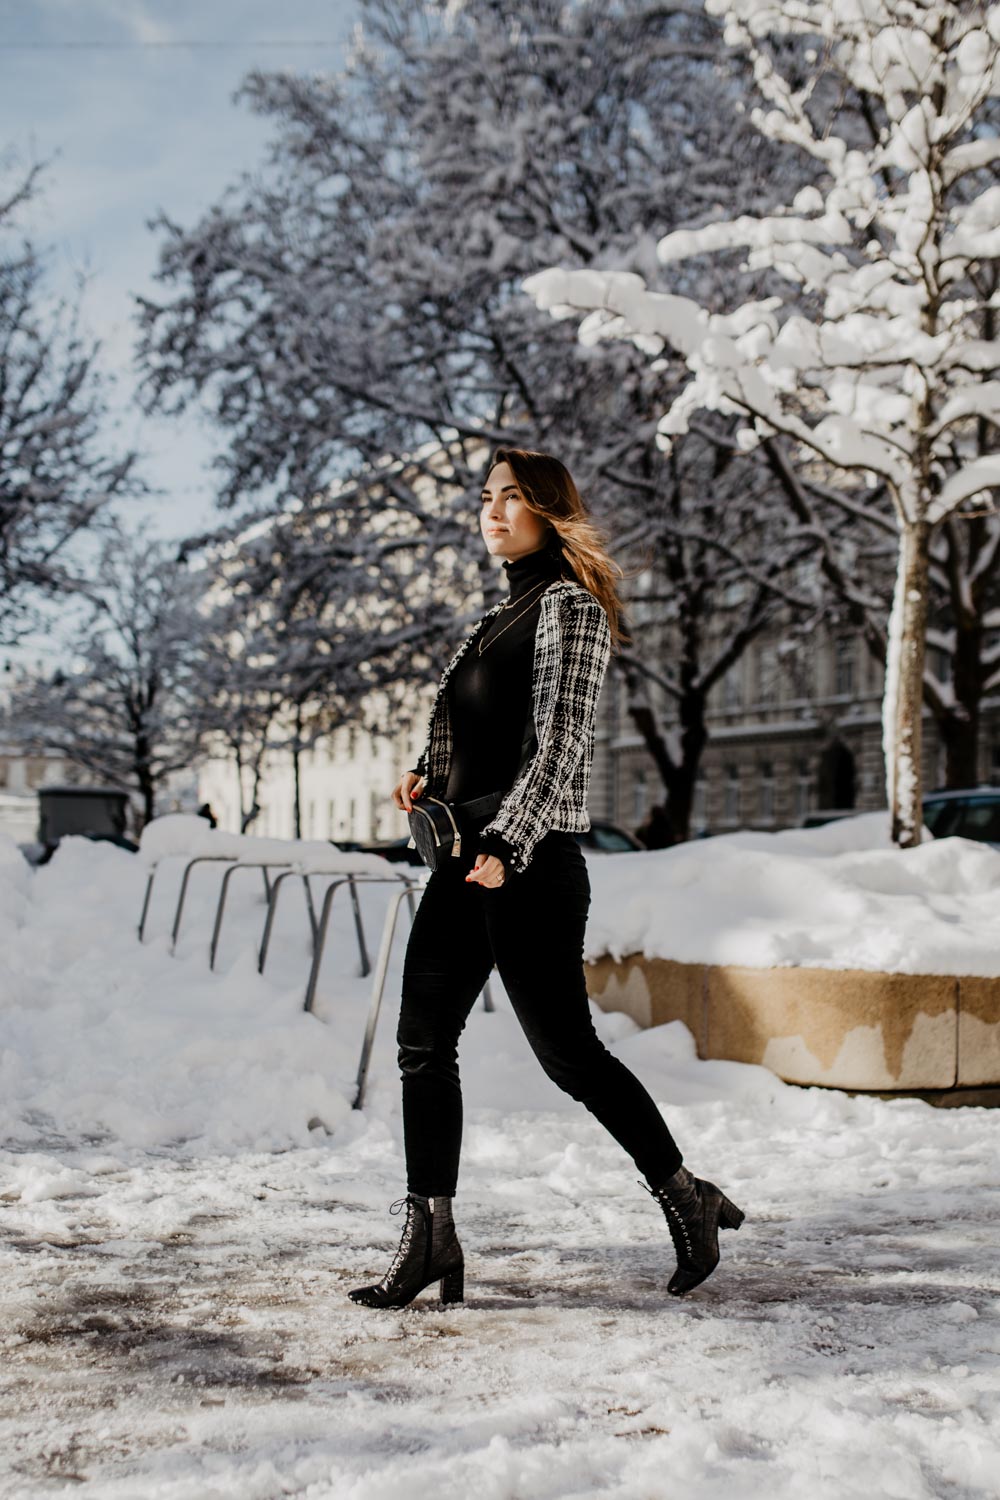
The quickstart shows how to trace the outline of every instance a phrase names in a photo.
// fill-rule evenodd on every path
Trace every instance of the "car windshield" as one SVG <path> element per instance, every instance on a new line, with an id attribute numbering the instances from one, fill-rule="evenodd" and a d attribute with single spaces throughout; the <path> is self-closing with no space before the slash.
<path id="1" fill-rule="evenodd" d="M 631 851 L 634 847 L 624 835 L 616 830 L 603 826 L 598 825 L 592 827 L 593 840 L 595 848 L 607 852 L 616 852 Z"/>
<path id="2" fill-rule="evenodd" d="M 971 797 L 924 803 L 924 822 L 935 838 L 957 836 L 979 841 L 1000 843 L 1000 797 Z"/>

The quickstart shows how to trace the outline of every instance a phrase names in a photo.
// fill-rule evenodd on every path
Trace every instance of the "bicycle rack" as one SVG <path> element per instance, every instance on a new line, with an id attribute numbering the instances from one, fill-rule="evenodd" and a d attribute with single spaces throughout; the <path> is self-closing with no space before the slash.
<path id="1" fill-rule="evenodd" d="M 331 908 L 337 890 L 344 884 L 350 884 L 357 912 L 357 896 L 354 882 L 371 883 L 404 883 L 401 895 L 410 895 L 411 923 L 415 912 L 412 899 L 414 881 L 403 875 L 391 875 L 383 876 L 345 873 L 332 881 L 325 893 L 318 926 L 312 961 L 303 1008 L 308 1013 L 312 1012 L 321 965 L 324 954 Z M 367 952 L 363 951 L 362 977 L 366 976 L 370 968 L 367 962 Z"/>
<path id="2" fill-rule="evenodd" d="M 182 878 L 171 936 L 170 945 L 170 952 L 174 952 L 179 933 L 189 879 L 192 869 L 198 864 L 208 862 L 223 862 L 232 864 L 236 862 L 234 856 L 221 856 L 203 855 L 190 859 L 185 867 Z"/>
<path id="3" fill-rule="evenodd" d="M 360 908 L 355 885 L 345 872 L 332 870 L 325 872 L 316 870 L 303 872 L 291 869 L 283 871 L 274 881 L 258 957 L 258 972 L 263 975 L 270 943 L 282 883 L 288 878 L 298 876 L 303 880 L 311 932 L 313 955 L 315 956 L 320 924 L 317 920 L 309 882 L 311 875 L 341 877 L 339 883 L 349 880 L 361 965 L 361 974 L 364 978 L 371 971 Z"/>
<path id="4" fill-rule="evenodd" d="M 226 903 L 229 881 L 234 874 L 242 870 L 260 869 L 263 875 L 269 915 L 273 899 L 273 888 L 268 873 L 271 868 L 283 869 L 288 862 L 249 862 L 239 861 L 225 871 L 222 880 L 216 911 L 210 948 L 210 970 L 214 970 L 214 966 Z"/>
<path id="5" fill-rule="evenodd" d="M 140 943 L 144 941 L 145 929 L 156 875 L 160 872 L 160 862 L 156 862 L 151 869 L 147 881 L 143 904 L 138 929 L 138 938 Z M 200 856 L 198 859 L 219 862 L 233 862 L 234 856 L 215 855 L 217 856 Z M 185 871 L 182 883 L 180 902 L 182 904 L 187 881 L 189 867 Z M 175 935 L 179 919 L 175 914 L 174 933 Z M 192 864 L 200 861 L 193 860 Z"/>

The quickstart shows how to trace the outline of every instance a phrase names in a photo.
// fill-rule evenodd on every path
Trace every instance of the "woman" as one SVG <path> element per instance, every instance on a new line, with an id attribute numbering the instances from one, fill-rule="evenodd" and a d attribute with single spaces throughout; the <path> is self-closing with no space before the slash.
<path id="1" fill-rule="evenodd" d="M 392 796 L 404 811 L 425 792 L 457 805 L 462 854 L 431 873 L 415 915 L 404 961 L 398 1040 L 408 1192 L 391 1210 L 407 1209 L 400 1245 L 381 1281 L 349 1292 L 354 1301 L 370 1307 L 402 1307 L 433 1281 L 440 1281 L 442 1302 L 462 1300 L 464 1262 L 452 1215 L 462 1134 L 462 1099 L 457 1058 L 458 1036 L 495 963 L 523 1031 L 548 1076 L 588 1108 L 632 1157 L 666 1216 L 679 1262 L 667 1290 L 680 1295 L 702 1282 L 718 1264 L 718 1227 L 738 1228 L 743 1216 L 713 1184 L 691 1176 L 658 1109 L 640 1081 L 600 1042 L 592 1022 L 582 961 L 590 894 L 587 865 L 573 832 L 588 829 L 587 799 L 597 702 L 612 646 L 622 640 L 613 565 L 566 468 L 553 456 L 505 447 L 494 452 L 481 499 L 480 528 L 489 554 L 503 556 L 510 595 L 486 614 L 443 672 L 418 767 L 404 772 Z"/>

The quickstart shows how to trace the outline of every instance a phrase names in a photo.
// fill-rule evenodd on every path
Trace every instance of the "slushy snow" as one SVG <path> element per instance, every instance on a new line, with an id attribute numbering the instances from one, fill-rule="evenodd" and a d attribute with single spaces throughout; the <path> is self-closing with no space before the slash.
<path id="1" fill-rule="evenodd" d="M 997 1273 L 999 1128 L 993 1112 L 790 1087 L 760 1067 L 699 1060 L 680 1022 L 641 1033 L 626 1016 L 594 1014 L 599 1031 L 658 1099 L 693 1171 L 717 1180 L 748 1215 L 739 1234 L 724 1234 L 719 1271 L 685 1300 L 665 1294 L 674 1261 L 664 1222 L 625 1154 L 581 1107 L 544 1078 L 493 975 L 494 1013 L 477 1004 L 462 1040 L 467 1126 L 456 1215 L 466 1254 L 466 1304 L 443 1311 L 429 1291 L 406 1311 L 379 1313 L 353 1306 L 346 1290 L 386 1270 L 401 1223 L 386 1210 L 405 1190 L 393 1029 L 407 919 L 404 902 L 365 1111 L 349 1109 L 367 1001 L 349 903 L 336 904 L 315 1017 L 301 1011 L 309 954 L 302 890 L 286 892 L 265 979 L 255 972 L 263 888 L 250 874 L 236 879 L 215 975 L 206 954 L 222 866 L 198 867 L 176 955 L 167 942 L 183 857 L 164 854 L 143 947 L 135 936 L 147 867 L 140 856 L 69 838 L 48 866 L 31 873 L 11 844 L 0 845 L 0 1223 L 3 1233 L 0 1495 L 13 1499 L 67 1493 L 118 1500 L 328 1500 L 543 1500 L 782 1497 L 963 1497 L 1000 1494 L 1000 1286 Z M 839 827 L 807 836 L 739 836 L 657 854 L 592 857 L 591 948 L 664 938 L 712 896 L 691 943 L 729 942 L 745 958 L 785 932 L 787 963 L 811 920 L 830 954 L 850 912 L 819 907 L 861 871 L 861 905 L 895 913 L 928 959 L 954 911 L 991 888 L 1000 855 L 954 840 L 895 855 L 862 829 Z M 369 949 L 374 955 L 390 887 L 371 885 L 360 896 Z"/>

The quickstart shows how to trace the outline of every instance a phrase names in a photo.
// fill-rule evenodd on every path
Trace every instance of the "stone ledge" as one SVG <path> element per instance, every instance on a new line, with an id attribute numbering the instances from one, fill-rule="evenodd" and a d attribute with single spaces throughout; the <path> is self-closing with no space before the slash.
<path id="1" fill-rule="evenodd" d="M 1000 1086 L 1000 978 L 905 974 L 798 967 L 766 969 L 690 964 L 632 954 L 618 961 L 606 955 L 586 964 L 589 994 L 602 1009 L 625 1011 L 643 1028 L 682 1019 L 694 1035 L 699 1056 L 763 1064 L 788 1082 L 884 1092 Z"/>

